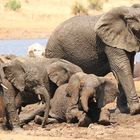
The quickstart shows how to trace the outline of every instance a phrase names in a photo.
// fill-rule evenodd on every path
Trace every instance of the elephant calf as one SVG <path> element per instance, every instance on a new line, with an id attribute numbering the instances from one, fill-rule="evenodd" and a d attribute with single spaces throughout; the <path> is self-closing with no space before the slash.
<path id="1" fill-rule="evenodd" d="M 108 110 L 105 106 L 110 103 L 114 101 L 117 96 L 119 92 L 119 91 L 115 83 L 109 79 L 105 77 L 99 77 L 93 74 L 88 74 L 81 72 L 79 72 L 75 74 L 70 78 L 68 85 L 66 89 L 67 95 L 71 97 L 71 100 L 70 109 L 77 105 L 79 101 L 79 99 L 83 110 L 83 111 L 87 113 L 92 119 L 92 112 L 90 111 L 91 106 L 89 106 L 89 102 L 95 101 L 97 104 L 97 108 L 101 110 L 99 119 L 99 123 L 104 124 L 109 124 L 110 122 L 109 120 L 110 114 Z"/>
<path id="2" fill-rule="evenodd" d="M 78 73 L 72 75 L 68 83 L 60 86 L 61 87 L 58 87 L 51 101 L 51 108 L 49 114 L 50 117 L 55 119 L 59 122 L 64 122 L 62 121 L 71 122 L 78 122 L 79 127 L 80 126 L 87 126 L 87 125 L 95 120 L 99 119 L 99 123 L 104 124 L 109 124 L 109 111 L 104 107 L 105 105 L 114 101 L 118 93 L 118 89 L 115 83 L 114 83 L 110 80 L 104 77 L 98 77 L 93 74 L 86 74 L 82 72 L 78 72 Z M 42 111 L 43 113 L 43 108 L 41 108 L 31 114 L 32 117 L 38 113 L 41 114 Z M 41 122 L 42 118 L 38 116 L 34 119 L 37 123 Z M 28 118 L 24 118 L 23 122 L 28 120 Z M 98 119 L 98 113 L 100 113 L 100 117 Z M 101 109 L 101 114 L 100 112 Z"/>

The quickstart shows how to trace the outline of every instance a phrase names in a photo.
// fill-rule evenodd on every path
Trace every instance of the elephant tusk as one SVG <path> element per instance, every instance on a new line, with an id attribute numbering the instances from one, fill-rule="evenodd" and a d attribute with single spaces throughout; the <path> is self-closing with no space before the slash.
<path id="1" fill-rule="evenodd" d="M 0 85 L 5 89 L 8 90 L 8 89 L 5 85 L 1 83 Z"/>
<path id="2" fill-rule="evenodd" d="M 40 101 L 41 99 L 41 97 L 39 93 L 38 98 Z"/>

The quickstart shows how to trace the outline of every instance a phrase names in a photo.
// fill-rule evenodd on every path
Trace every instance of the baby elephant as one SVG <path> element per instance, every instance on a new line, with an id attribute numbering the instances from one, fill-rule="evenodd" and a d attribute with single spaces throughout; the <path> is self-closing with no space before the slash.
<path id="1" fill-rule="evenodd" d="M 109 114 L 108 110 L 104 107 L 105 105 L 114 101 L 118 93 L 117 85 L 110 80 L 104 77 L 98 77 L 93 74 L 86 74 L 82 72 L 75 73 L 77 74 L 72 75 L 68 83 L 60 86 L 61 87 L 58 87 L 51 101 L 51 107 L 49 115 L 50 117 L 55 119 L 59 122 L 64 122 L 62 121 L 71 122 L 78 122 L 79 127 L 80 126 L 86 126 L 90 124 L 96 118 L 92 118 L 97 115 L 100 110 L 101 110 L 100 117 L 98 118 L 100 123 L 103 124 L 108 124 L 110 120 L 109 119 Z M 38 115 L 35 119 L 36 122 L 41 122 L 41 119 Z M 35 114 L 35 112 L 32 114 L 34 115 L 40 112 L 41 112 L 41 108 L 40 111 L 38 109 Z"/>
<path id="2" fill-rule="evenodd" d="M 73 106 L 77 105 L 78 101 L 79 103 L 79 96 L 80 98 L 81 106 L 86 113 L 88 113 L 89 109 L 89 101 L 91 100 L 95 100 L 97 103 L 97 107 L 101 110 L 99 119 L 99 123 L 104 124 L 109 124 L 110 122 L 109 120 L 110 114 L 108 110 L 105 106 L 110 103 L 114 101 L 117 96 L 119 92 L 119 91 L 115 83 L 109 79 L 105 77 L 97 77 L 96 75 L 92 74 L 86 74 L 82 72 L 80 72 L 75 74 L 70 78 L 68 86 L 66 89 L 66 90 L 68 94 L 66 95 L 71 97 L 71 103 L 70 108 L 73 108 Z"/>

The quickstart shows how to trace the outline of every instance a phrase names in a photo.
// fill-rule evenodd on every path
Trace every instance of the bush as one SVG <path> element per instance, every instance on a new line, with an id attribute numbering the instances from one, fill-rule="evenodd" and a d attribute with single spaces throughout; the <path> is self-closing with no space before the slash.
<path id="1" fill-rule="evenodd" d="M 14 11 L 21 8 L 21 4 L 19 0 L 8 0 L 5 5 L 5 7 L 9 9 Z"/>
<path id="2" fill-rule="evenodd" d="M 77 2 L 75 2 L 72 7 L 72 14 L 76 15 L 81 14 L 88 15 L 88 10 L 81 4 Z"/>
<path id="3" fill-rule="evenodd" d="M 92 9 L 101 10 L 103 5 L 103 0 L 88 0 L 90 4 L 90 6 Z"/>

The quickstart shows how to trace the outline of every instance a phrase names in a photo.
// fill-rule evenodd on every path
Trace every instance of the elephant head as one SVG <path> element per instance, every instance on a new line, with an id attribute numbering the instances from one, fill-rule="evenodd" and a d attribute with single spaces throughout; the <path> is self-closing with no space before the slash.
<path id="1" fill-rule="evenodd" d="M 3 71 L 6 79 L 8 79 L 20 92 L 24 91 L 25 85 L 25 73 L 26 73 L 24 68 L 24 64 L 21 62 L 17 60 L 14 61 L 9 64 L 4 65 L 3 67 Z"/>
<path id="2" fill-rule="evenodd" d="M 81 68 L 67 61 L 63 60 L 59 60 L 58 62 L 55 62 L 48 66 L 47 71 L 49 77 L 52 82 L 53 82 L 58 86 L 63 85 L 61 84 L 67 83 L 69 79 L 73 74 L 77 72 L 81 72 L 82 70 Z"/>
<path id="3" fill-rule="evenodd" d="M 140 51 L 140 8 L 136 8 L 133 6 L 131 7 L 119 7 L 111 10 L 102 16 L 97 22 L 95 26 L 95 30 L 97 34 L 101 39 L 103 42 L 109 46 L 118 48 L 131 52 L 136 51 L 134 52 Z"/>
<path id="4" fill-rule="evenodd" d="M 6 79 L 20 92 L 22 92 L 21 98 L 23 98 L 23 95 L 25 91 L 26 93 L 24 94 L 28 94 L 28 92 L 32 92 L 36 94 L 34 97 L 36 97 L 36 95 L 41 95 L 41 98 L 45 104 L 45 107 L 44 120 L 42 124 L 42 126 L 43 128 L 46 121 L 47 121 L 49 112 L 50 104 L 50 98 L 48 90 L 46 88 L 42 82 L 44 79 L 42 79 L 47 77 L 41 77 L 39 73 L 40 72 L 38 68 L 39 67 L 37 67 L 33 65 L 33 69 L 31 65 L 31 67 L 27 68 L 29 64 L 33 64 L 31 63 L 27 63 L 24 61 L 21 62 L 20 60 L 15 60 L 10 63 L 3 66 L 3 71 Z M 30 95 L 27 95 L 28 98 L 33 101 L 31 96 L 31 99 L 30 96 Z M 45 79 L 46 80 L 48 81 L 48 79 Z M 20 101 L 16 101 L 19 102 L 20 104 Z M 25 90 L 26 88 L 26 92 Z M 35 102 L 31 102 L 33 103 Z"/>

